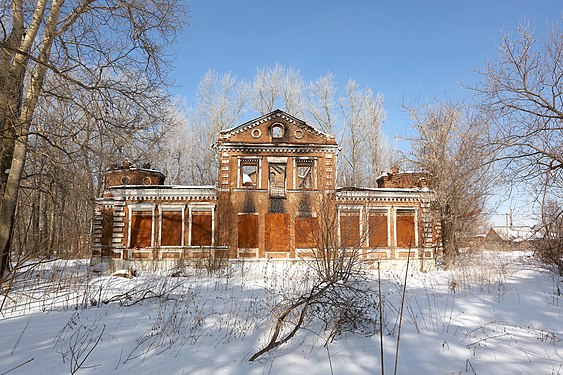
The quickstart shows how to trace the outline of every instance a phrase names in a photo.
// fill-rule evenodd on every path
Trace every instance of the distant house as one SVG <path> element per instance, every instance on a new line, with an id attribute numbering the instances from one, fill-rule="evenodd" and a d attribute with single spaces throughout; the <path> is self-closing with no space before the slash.
<path id="1" fill-rule="evenodd" d="M 520 245 L 525 244 L 534 239 L 535 237 L 535 232 L 533 228 L 528 226 L 493 226 L 488 232 L 485 237 L 484 242 L 487 244 L 495 243 L 493 244 Z"/>

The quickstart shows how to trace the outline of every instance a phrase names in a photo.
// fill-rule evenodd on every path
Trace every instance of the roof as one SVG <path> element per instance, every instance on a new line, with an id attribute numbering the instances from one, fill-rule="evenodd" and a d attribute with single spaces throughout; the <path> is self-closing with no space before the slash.
<path id="1" fill-rule="evenodd" d="M 264 115 L 232 128 L 220 131 L 219 138 L 229 138 L 231 134 L 236 134 L 255 127 L 267 121 L 277 118 L 281 118 L 302 128 L 304 128 L 328 140 L 334 140 L 334 136 L 324 132 L 293 116 L 277 108 L 276 110 Z"/>
<path id="2" fill-rule="evenodd" d="M 494 226 L 489 230 L 495 232 L 503 241 L 520 242 L 530 240 L 535 237 L 535 232 L 532 227 L 526 226 Z"/>

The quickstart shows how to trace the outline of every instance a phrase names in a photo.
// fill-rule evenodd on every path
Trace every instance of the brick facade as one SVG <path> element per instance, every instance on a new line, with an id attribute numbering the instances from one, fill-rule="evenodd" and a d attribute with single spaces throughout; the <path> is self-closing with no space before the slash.
<path id="1" fill-rule="evenodd" d="M 93 236 L 93 261 L 106 261 L 110 259 L 155 261 L 170 259 L 194 259 L 216 255 L 233 258 L 272 258 L 293 259 L 310 256 L 319 246 L 339 246 L 359 249 L 366 257 L 376 259 L 402 259 L 410 255 L 422 259 L 433 259 L 439 246 L 439 227 L 432 213 L 433 192 L 428 189 L 426 173 L 402 173 L 395 169 L 378 177 L 378 188 L 337 188 L 335 184 L 338 145 L 333 136 L 322 132 L 280 110 L 220 133 L 216 145 L 219 166 L 217 186 L 167 186 L 161 173 L 149 168 L 136 168 L 126 164 L 108 170 L 104 195 L 97 200 Z M 335 244 L 321 245 L 322 232 L 334 237 Z"/>

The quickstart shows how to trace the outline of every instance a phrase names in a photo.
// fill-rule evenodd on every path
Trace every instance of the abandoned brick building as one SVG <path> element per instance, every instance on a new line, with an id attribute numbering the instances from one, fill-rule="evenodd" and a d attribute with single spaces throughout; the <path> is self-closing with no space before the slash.
<path id="1" fill-rule="evenodd" d="M 146 165 L 139 169 L 130 165 L 114 166 L 107 171 L 104 195 L 97 200 L 93 233 L 93 261 L 121 260 L 134 261 L 190 260 L 212 255 L 233 258 L 274 258 L 293 259 L 313 256 L 319 248 L 353 248 L 360 251 L 365 257 L 377 259 L 403 259 L 410 255 L 419 259 L 433 259 L 438 248 L 439 226 L 431 212 L 433 192 L 428 188 L 425 174 L 393 171 L 380 175 L 377 188 L 336 187 L 336 162 L 338 147 L 335 138 L 280 110 L 271 113 L 228 130 L 220 131 L 216 145 L 219 175 L 216 186 L 178 186 L 164 185 L 164 175 Z"/>

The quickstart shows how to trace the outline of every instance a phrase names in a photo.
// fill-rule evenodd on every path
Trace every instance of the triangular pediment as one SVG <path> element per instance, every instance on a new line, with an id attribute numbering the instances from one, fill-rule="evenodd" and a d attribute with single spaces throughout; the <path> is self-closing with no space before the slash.
<path id="1" fill-rule="evenodd" d="M 218 143 L 222 144 L 227 143 L 268 144 L 313 144 L 332 145 L 336 144 L 334 136 L 323 132 L 306 123 L 306 122 L 288 114 L 281 110 L 277 110 L 252 120 L 233 128 L 221 131 L 219 135 Z"/>

